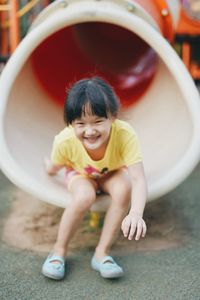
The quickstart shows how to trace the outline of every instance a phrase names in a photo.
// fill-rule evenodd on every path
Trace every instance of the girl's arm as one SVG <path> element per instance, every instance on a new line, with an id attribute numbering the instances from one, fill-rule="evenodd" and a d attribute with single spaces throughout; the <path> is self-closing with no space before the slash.
<path id="1" fill-rule="evenodd" d="M 49 158 L 47 156 L 44 161 L 45 169 L 47 173 L 47 174 L 52 176 L 57 174 L 58 171 L 64 167 L 64 165 L 57 165 L 53 164 Z"/>
<path id="2" fill-rule="evenodd" d="M 124 236 L 131 240 L 132 240 L 135 233 L 135 240 L 139 240 L 140 236 L 144 237 L 146 233 L 146 225 L 143 219 L 143 213 L 146 201 L 147 195 L 147 184 L 144 171 L 143 164 L 141 163 L 137 163 L 128 167 L 128 168 L 132 183 L 132 187 L 131 206 L 130 210 L 128 214 L 124 219 L 122 223 L 121 229 L 122 229 Z"/>

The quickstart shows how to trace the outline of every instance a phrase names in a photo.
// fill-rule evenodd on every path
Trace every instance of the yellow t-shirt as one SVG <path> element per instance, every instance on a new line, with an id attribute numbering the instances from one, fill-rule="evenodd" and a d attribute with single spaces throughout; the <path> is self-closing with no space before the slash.
<path id="1" fill-rule="evenodd" d="M 133 129 L 127 122 L 116 119 L 112 124 L 111 130 L 110 139 L 107 146 L 105 154 L 103 158 L 97 161 L 92 159 L 87 152 L 83 145 L 80 141 L 75 135 L 73 127 L 70 126 L 61 131 L 55 138 L 52 151 L 51 158 L 53 163 L 57 165 L 64 165 L 75 170 L 81 174 L 93 178 L 99 178 L 104 174 L 110 171 L 116 170 L 124 166 L 129 166 L 138 162 L 142 161 L 142 158 L 138 141 L 138 139 Z"/>

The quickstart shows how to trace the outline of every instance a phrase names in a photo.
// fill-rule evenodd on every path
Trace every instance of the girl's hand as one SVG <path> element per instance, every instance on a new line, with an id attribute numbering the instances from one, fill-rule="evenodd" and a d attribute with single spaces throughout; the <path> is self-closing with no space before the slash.
<path id="1" fill-rule="evenodd" d="M 128 212 L 130 213 L 126 216 L 122 222 L 121 228 L 125 237 L 126 237 L 130 240 L 132 240 L 135 233 L 135 240 L 139 240 L 141 236 L 144 237 L 145 237 L 147 229 L 146 224 L 142 217 L 138 214 L 134 212 Z"/>
<path id="2" fill-rule="evenodd" d="M 52 164 L 51 160 L 47 157 L 45 157 L 44 162 L 45 172 L 46 170 L 47 174 L 52 176 L 56 174 L 57 172 Z"/>

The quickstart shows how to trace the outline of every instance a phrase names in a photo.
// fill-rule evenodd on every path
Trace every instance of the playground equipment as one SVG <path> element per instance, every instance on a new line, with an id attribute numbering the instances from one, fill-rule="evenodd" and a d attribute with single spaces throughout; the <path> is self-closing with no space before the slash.
<path id="1" fill-rule="evenodd" d="M 115 88 L 122 101 L 121 116 L 133 125 L 140 138 L 149 190 L 149 200 L 155 199 L 169 192 L 184 180 L 194 168 L 199 160 L 200 154 L 200 108 L 199 95 L 191 77 L 182 62 L 168 42 L 173 40 L 174 28 L 178 20 L 179 8 L 178 1 L 153 1 L 139 0 L 135 1 L 117 0 L 69 0 L 55 2 L 46 8 L 33 23 L 30 31 L 17 48 L 6 65 L 0 80 L 0 164 L 3 171 L 16 185 L 44 201 L 64 207 L 71 199 L 63 184 L 63 176 L 62 172 L 56 177 L 52 178 L 47 176 L 43 169 L 43 160 L 45 156 L 49 155 L 54 135 L 64 126 L 62 119 L 63 111 L 62 104 L 65 97 L 65 89 L 70 83 L 83 77 L 97 74 L 106 78 Z M 107 195 L 101 195 L 92 209 L 97 210 L 105 210 L 109 200 Z"/>
<path id="2" fill-rule="evenodd" d="M 200 0 L 182 0 L 182 4 L 181 7 L 179 20 L 177 24 L 176 31 L 176 36 L 175 40 L 181 47 L 180 55 L 191 75 L 196 82 L 200 81 Z"/>
<path id="3" fill-rule="evenodd" d="M 1 0 L 0 3 L 0 62 L 5 63 L 13 52 L 19 43 L 22 38 L 26 35 L 28 29 L 38 13 L 45 7 L 49 4 L 49 0 L 24 0 L 20 1 L 16 0 Z"/>

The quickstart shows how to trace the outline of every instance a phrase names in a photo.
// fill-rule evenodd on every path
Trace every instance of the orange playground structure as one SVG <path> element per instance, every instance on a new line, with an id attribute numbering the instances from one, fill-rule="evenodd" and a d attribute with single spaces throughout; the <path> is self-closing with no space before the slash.
<path id="1" fill-rule="evenodd" d="M 0 0 L 0 62 L 6 62 L 9 57 L 13 52 L 21 40 L 26 34 L 28 29 L 35 18 L 39 14 L 41 10 L 47 6 L 51 2 L 48 0 L 30 0 L 32 1 L 24 0 Z"/>
<path id="2" fill-rule="evenodd" d="M 179 21 L 177 25 L 176 32 L 176 39 L 175 37 L 176 42 L 180 44 L 181 48 L 181 57 L 194 80 L 199 81 L 200 79 L 200 0 L 181 0 L 181 7 Z"/>

